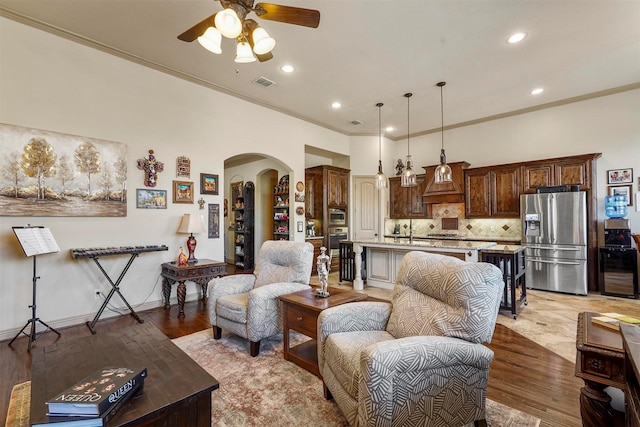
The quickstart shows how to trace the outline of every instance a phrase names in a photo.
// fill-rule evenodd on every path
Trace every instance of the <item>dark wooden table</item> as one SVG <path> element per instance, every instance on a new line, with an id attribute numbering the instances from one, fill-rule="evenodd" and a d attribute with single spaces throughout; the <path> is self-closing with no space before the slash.
<path id="1" fill-rule="evenodd" d="M 576 346 L 577 350 L 575 373 L 577 377 L 582 378 L 585 384 L 581 389 L 580 400 L 580 407 L 583 426 L 587 427 L 620 426 L 624 425 L 624 413 L 613 409 L 610 403 L 612 398 L 603 390 L 610 386 L 625 390 L 624 359 L 624 352 L 620 333 L 609 328 L 591 323 L 591 317 L 600 315 L 597 313 L 584 312 L 579 314 L 578 318 Z"/>
<path id="2" fill-rule="evenodd" d="M 219 382 L 209 374 L 151 324 L 144 323 L 113 332 L 80 338 L 32 350 L 31 411 L 31 423 L 46 422 L 46 401 L 88 375 L 106 366 L 146 366 L 148 371 L 143 390 L 131 398 L 109 422 L 109 427 L 124 426 L 211 426 L 211 392 L 219 388 Z"/>
<path id="3" fill-rule="evenodd" d="M 226 263 L 224 262 L 206 259 L 200 259 L 195 263 L 179 266 L 176 261 L 161 264 L 163 280 L 163 290 L 164 308 L 170 308 L 170 299 L 171 285 L 178 283 L 177 290 L 177 295 L 179 311 L 178 317 L 185 317 L 184 312 L 184 306 L 186 295 L 186 288 L 185 281 L 192 281 L 200 285 L 202 289 L 202 299 L 206 299 L 209 280 L 226 275 Z"/>
<path id="4" fill-rule="evenodd" d="M 313 373 L 319 377 L 317 353 L 317 320 L 320 312 L 328 308 L 350 302 L 361 301 L 368 299 L 368 294 L 336 288 L 328 288 L 330 296 L 326 298 L 315 297 L 316 288 L 279 296 L 282 302 L 283 318 L 283 343 L 285 360 L 291 361 Z M 290 348 L 289 343 L 289 330 L 291 330 L 304 334 L 312 339 Z"/>

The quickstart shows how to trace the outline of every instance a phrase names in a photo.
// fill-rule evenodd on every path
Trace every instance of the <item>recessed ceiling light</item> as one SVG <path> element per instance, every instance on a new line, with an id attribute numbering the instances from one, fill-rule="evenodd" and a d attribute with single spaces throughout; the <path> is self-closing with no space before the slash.
<path id="1" fill-rule="evenodd" d="M 512 44 L 513 44 L 517 43 L 521 41 L 525 38 L 527 37 L 527 33 L 521 32 L 519 32 L 512 35 L 507 39 L 507 43 Z"/>
<path id="2" fill-rule="evenodd" d="M 339 102 L 334 102 L 330 105 L 333 107 L 331 108 L 338 109 L 341 107 L 341 103 Z"/>
<path id="3" fill-rule="evenodd" d="M 529 92 L 533 95 L 537 95 L 540 94 L 545 91 L 544 90 L 543 88 L 536 88 L 532 90 Z"/>
<path id="4" fill-rule="evenodd" d="M 281 71 L 285 72 L 286 73 L 290 73 L 294 71 L 295 69 L 292 65 L 286 64 L 281 67 Z"/>
<path id="5" fill-rule="evenodd" d="M 391 126 L 389 126 L 385 128 L 385 131 L 390 132 L 394 130 L 395 129 Z"/>

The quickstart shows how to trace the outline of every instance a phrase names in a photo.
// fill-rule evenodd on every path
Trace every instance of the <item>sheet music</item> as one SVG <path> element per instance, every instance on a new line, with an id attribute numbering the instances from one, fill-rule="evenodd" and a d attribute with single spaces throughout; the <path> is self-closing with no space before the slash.
<path id="1" fill-rule="evenodd" d="M 13 227 L 13 230 L 21 245 L 24 252 L 27 257 L 48 253 L 59 252 L 60 250 L 50 230 L 44 227 Z"/>

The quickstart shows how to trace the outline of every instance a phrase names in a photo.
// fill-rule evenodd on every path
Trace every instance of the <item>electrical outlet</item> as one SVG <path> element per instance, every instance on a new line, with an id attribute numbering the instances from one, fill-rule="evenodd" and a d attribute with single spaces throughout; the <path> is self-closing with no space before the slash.
<path id="1" fill-rule="evenodd" d="M 490 231 L 493 232 L 497 231 L 496 230 L 496 227 L 493 225 L 490 226 Z"/>
<path id="2" fill-rule="evenodd" d="M 99 289 L 94 289 L 94 297 L 96 300 L 100 299 L 101 295 L 101 290 Z"/>

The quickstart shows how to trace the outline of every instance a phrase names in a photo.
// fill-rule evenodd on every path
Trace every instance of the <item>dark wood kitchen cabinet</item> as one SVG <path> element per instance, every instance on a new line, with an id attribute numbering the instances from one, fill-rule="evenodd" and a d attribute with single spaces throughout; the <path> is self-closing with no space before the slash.
<path id="1" fill-rule="evenodd" d="M 327 206 L 330 208 L 342 208 L 346 209 L 348 206 L 348 192 L 349 170 L 337 168 L 326 168 L 327 184 Z"/>
<path id="2" fill-rule="evenodd" d="M 522 193 L 535 193 L 537 187 L 543 186 L 574 185 L 580 185 L 581 190 L 590 190 L 592 186 L 591 178 L 593 174 L 592 166 L 595 159 L 593 154 L 577 156 L 523 163 L 522 168 L 522 172 L 523 180 Z"/>
<path id="3" fill-rule="evenodd" d="M 390 212 L 390 218 L 395 219 L 407 219 L 411 218 L 418 219 L 427 217 L 425 208 L 422 197 L 425 189 L 426 180 L 424 174 L 416 175 L 417 186 L 411 187 L 401 187 L 401 177 L 393 177 L 389 178 L 389 190 Z"/>
<path id="4" fill-rule="evenodd" d="M 520 177 L 520 166 L 503 166 L 469 169 L 465 170 L 465 218 L 481 218 L 498 217 L 502 218 L 519 217 Z"/>
<path id="5" fill-rule="evenodd" d="M 313 168 L 305 169 L 305 214 L 306 218 L 315 219 L 321 219 L 323 216 L 323 174 L 321 169 Z"/>

